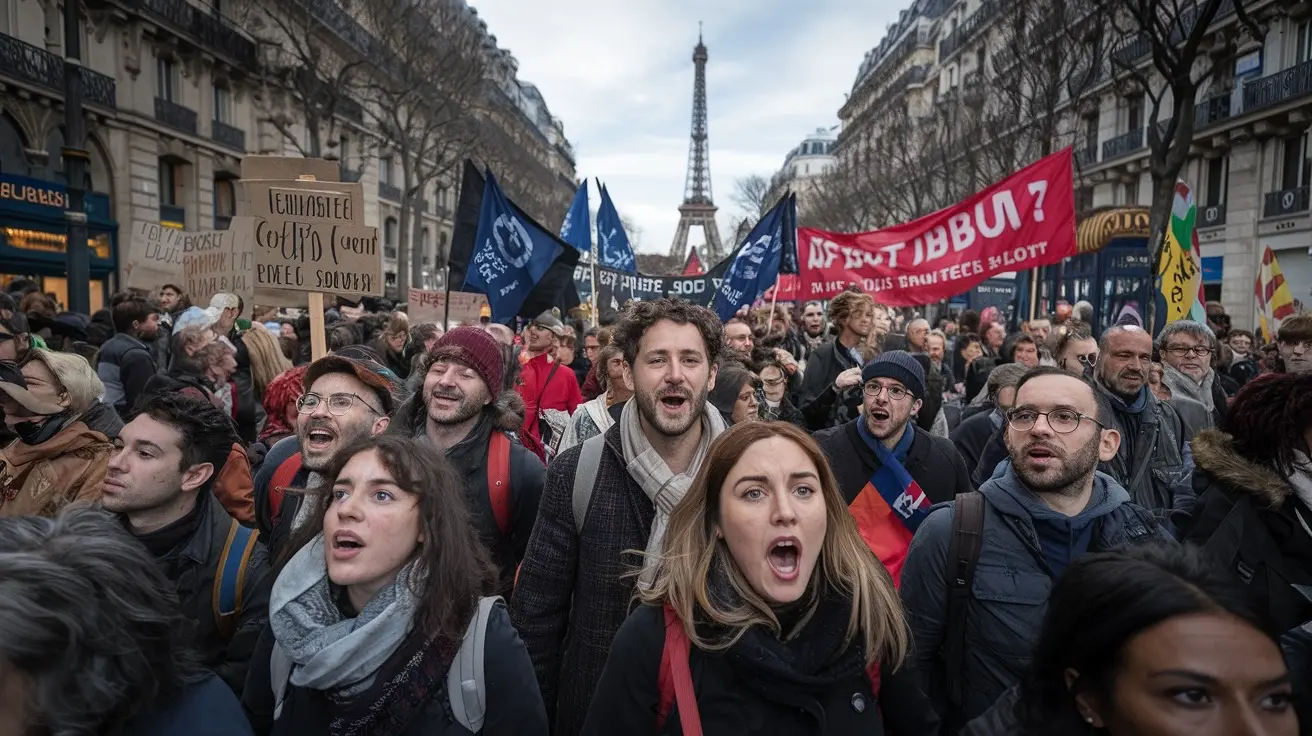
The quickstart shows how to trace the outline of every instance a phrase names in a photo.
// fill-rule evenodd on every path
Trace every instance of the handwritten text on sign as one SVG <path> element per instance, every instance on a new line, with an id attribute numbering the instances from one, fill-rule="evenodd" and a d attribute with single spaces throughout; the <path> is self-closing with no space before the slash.
<path id="1" fill-rule="evenodd" d="M 359 217 L 362 189 L 358 183 L 248 181 L 243 184 L 251 215 L 255 217 L 255 261 L 256 285 L 260 287 L 323 292 L 348 295 L 379 295 L 383 293 L 381 253 L 375 228 L 361 226 Z"/>
<path id="2" fill-rule="evenodd" d="M 487 295 L 461 292 L 450 292 L 450 308 L 447 309 L 447 294 L 441 291 L 423 290 L 411 288 L 408 294 L 408 312 L 411 324 L 417 324 L 429 322 L 442 323 L 445 312 L 449 324 L 455 325 L 475 323 L 479 321 L 481 308 L 489 304 Z"/>
<path id="3" fill-rule="evenodd" d="M 249 246 L 249 240 L 242 239 L 237 231 L 227 230 L 201 233 L 183 233 L 183 270 L 185 291 L 192 299 L 206 304 L 212 296 L 219 293 L 232 293 L 248 301 L 253 298 L 254 284 L 252 280 L 253 261 L 254 255 Z"/>
<path id="4" fill-rule="evenodd" d="M 907 224 L 873 232 L 848 234 L 798 228 L 798 242 L 802 289 L 799 299 L 831 298 L 855 282 L 882 304 L 897 306 L 928 304 L 960 294 L 992 275 L 1060 262 L 1076 252 L 1071 150 L 1066 150 L 1045 158 L 960 203 Z"/>

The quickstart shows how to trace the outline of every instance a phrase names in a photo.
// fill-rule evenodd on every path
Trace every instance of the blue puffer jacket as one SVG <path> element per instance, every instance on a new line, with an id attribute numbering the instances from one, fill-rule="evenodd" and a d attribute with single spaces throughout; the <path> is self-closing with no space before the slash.
<path id="1" fill-rule="evenodd" d="M 1096 472 L 1093 493 L 1085 509 L 1073 518 L 1058 514 L 1024 486 L 1006 459 L 980 490 L 985 500 L 983 543 L 966 611 L 964 655 L 958 681 L 962 684 L 964 703 L 949 703 L 942 649 L 946 640 L 948 600 L 947 563 L 954 526 L 954 502 L 939 505 L 922 524 L 913 540 L 902 573 L 901 593 L 915 639 L 914 662 L 923 690 L 935 698 L 935 707 L 946 724 L 959 726 L 986 711 L 1018 679 L 1030 662 L 1033 643 L 1038 635 L 1054 580 L 1068 562 L 1084 554 L 1108 549 L 1124 543 L 1171 537 L 1150 512 L 1131 503 L 1128 492 L 1108 475 Z"/>

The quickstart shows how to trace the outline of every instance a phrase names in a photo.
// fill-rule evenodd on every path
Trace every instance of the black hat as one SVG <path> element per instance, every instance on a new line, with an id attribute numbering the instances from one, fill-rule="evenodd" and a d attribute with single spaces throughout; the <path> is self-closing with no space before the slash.
<path id="1" fill-rule="evenodd" d="M 919 362 L 907 351 L 895 350 L 880 354 L 863 367 L 861 374 L 863 384 L 877 377 L 891 378 L 900 382 L 917 398 L 923 398 L 925 394 L 925 373 Z"/>

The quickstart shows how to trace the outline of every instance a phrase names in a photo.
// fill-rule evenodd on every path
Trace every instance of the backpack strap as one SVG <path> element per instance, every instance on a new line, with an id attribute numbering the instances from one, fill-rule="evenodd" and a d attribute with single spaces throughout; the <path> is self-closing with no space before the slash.
<path id="1" fill-rule="evenodd" d="M 277 526 L 280 516 L 280 508 L 286 489 L 292 485 L 302 466 L 302 456 L 300 452 L 295 452 L 281 463 L 275 470 L 269 483 L 269 492 L 268 496 L 271 527 Z"/>
<path id="2" fill-rule="evenodd" d="M 503 432 L 494 430 L 491 436 L 489 447 L 489 459 L 487 467 L 489 499 L 498 530 L 503 537 L 509 533 L 512 521 L 510 490 L 510 456 L 511 444 L 509 439 Z"/>
<path id="3" fill-rule="evenodd" d="M 681 730 L 684 736 L 702 736 L 701 720 L 690 669 L 690 641 L 677 614 L 667 603 L 664 607 L 665 636 L 658 679 L 658 703 L 657 730 L 663 728 L 673 706 L 678 705 Z"/>
<path id="4" fill-rule="evenodd" d="M 948 563 L 948 607 L 943 652 L 946 663 L 949 695 L 953 704 L 960 705 L 964 698 L 963 684 L 960 675 L 964 658 L 967 609 L 981 548 L 984 523 L 984 498 L 978 491 L 956 494 L 953 534 L 950 544 Z"/>
<path id="5" fill-rule="evenodd" d="M 500 596 L 480 598 L 476 612 L 465 633 L 460 647 L 448 671 L 447 680 L 448 699 L 454 719 L 463 727 L 473 733 L 479 733 L 482 729 L 486 713 L 486 685 L 484 669 L 487 625 L 494 607 L 503 600 Z"/>
<path id="6" fill-rule="evenodd" d="M 235 632 L 242 610 L 242 601 L 247 565 L 254 551 L 259 533 L 253 529 L 242 525 L 233 519 L 215 572 L 212 596 L 213 615 L 219 633 L 226 640 L 230 640 Z"/>
<path id="7" fill-rule="evenodd" d="M 596 478 L 605 444 L 605 434 L 597 434 L 582 443 L 574 478 L 572 501 L 575 522 L 576 534 L 581 535 L 594 489 Z"/>
<path id="8" fill-rule="evenodd" d="M 274 698 L 274 704 L 273 717 L 275 721 L 280 716 L 288 687 L 290 677 L 294 664 L 289 656 L 275 640 L 272 649 L 270 659 L 270 675 Z"/>

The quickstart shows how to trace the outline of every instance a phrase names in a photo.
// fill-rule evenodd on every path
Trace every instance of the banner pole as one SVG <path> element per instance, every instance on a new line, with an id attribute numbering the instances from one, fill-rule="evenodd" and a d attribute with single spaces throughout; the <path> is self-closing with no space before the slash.
<path id="1" fill-rule="evenodd" d="M 450 293 L 450 266 L 448 261 L 446 268 L 446 276 L 444 279 L 444 298 L 442 327 L 444 331 L 449 329 Z"/>
<path id="2" fill-rule="evenodd" d="M 766 327 L 767 335 L 772 328 L 772 323 L 775 316 L 775 311 L 780 284 L 776 276 L 776 283 L 773 288 L 769 311 L 767 315 L 767 319 L 768 320 Z"/>
<path id="3" fill-rule="evenodd" d="M 599 323 L 599 309 L 597 289 L 597 256 L 595 242 L 592 246 L 590 256 L 590 273 L 592 286 L 590 300 L 590 309 L 592 325 L 595 329 Z"/>

